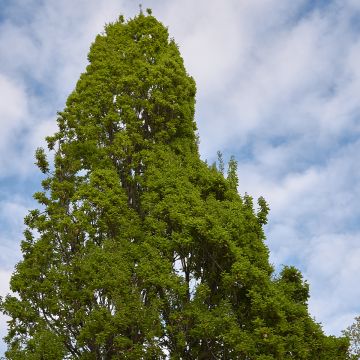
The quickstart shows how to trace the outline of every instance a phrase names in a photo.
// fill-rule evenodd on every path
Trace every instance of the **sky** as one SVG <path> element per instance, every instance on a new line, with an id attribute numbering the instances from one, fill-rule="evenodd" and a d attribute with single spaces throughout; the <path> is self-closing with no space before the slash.
<path id="1" fill-rule="evenodd" d="M 356 0 L 196 0 L 142 0 L 143 8 L 152 8 L 153 14 L 168 27 L 170 34 L 178 44 L 188 72 L 197 82 L 197 102 L 195 119 L 198 125 L 201 158 L 213 162 L 219 149 L 227 159 L 233 154 L 238 161 L 239 191 L 257 197 L 264 196 L 271 208 L 269 224 L 265 227 L 271 262 L 278 272 L 284 264 L 299 267 L 310 286 L 309 310 L 328 335 L 339 335 L 360 313 L 360 205 L 360 2 Z M 88 50 L 96 35 L 103 31 L 104 24 L 115 21 L 121 13 L 128 19 L 139 12 L 138 2 L 131 0 L 0 0 L 0 296 L 8 293 L 8 281 L 16 263 L 21 259 L 20 244 L 23 228 L 23 219 L 28 210 L 36 206 L 31 194 L 40 189 L 41 176 L 34 164 L 34 150 L 45 144 L 44 138 L 56 131 L 56 112 L 61 111 L 81 72 L 85 71 Z M 0 337 L 6 335 L 6 318 L 0 314 Z M 4 343 L 0 342 L 0 357 L 5 349 Z"/>

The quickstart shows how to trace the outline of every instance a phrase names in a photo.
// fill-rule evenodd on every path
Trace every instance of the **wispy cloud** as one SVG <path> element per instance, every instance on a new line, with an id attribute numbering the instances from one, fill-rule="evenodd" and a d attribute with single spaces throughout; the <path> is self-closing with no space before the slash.
<path id="1" fill-rule="evenodd" d="M 0 269 L 0 296 L 4 296 L 5 294 L 9 293 L 9 281 L 11 273 L 11 271 L 8 271 Z M 0 335 L 1 339 L 5 336 L 7 335 L 6 330 L 8 317 L 0 313 Z M 5 349 L 4 345 L 2 343 L 0 346 L 0 352 L 1 356 L 4 353 Z"/>

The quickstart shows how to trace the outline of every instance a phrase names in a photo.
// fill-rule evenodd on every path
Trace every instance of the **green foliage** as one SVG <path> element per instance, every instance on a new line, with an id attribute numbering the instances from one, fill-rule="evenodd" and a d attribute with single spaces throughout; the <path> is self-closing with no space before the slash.
<path id="1" fill-rule="evenodd" d="M 35 163 L 43 173 L 47 173 L 49 170 L 49 165 L 47 161 L 45 153 L 43 148 L 37 148 L 35 153 L 36 163 Z"/>
<path id="2" fill-rule="evenodd" d="M 266 224 L 269 208 L 263 197 L 258 200 L 259 209 L 255 212 L 252 197 L 238 195 L 237 162 L 231 157 L 226 179 L 222 157 L 219 152 L 220 169 L 210 167 L 199 159 L 194 119 L 195 83 L 186 72 L 176 44 L 169 38 L 167 29 L 148 12 L 126 22 L 122 16 L 118 22 L 106 26 L 104 35 L 99 35 L 91 47 L 88 66 L 58 117 L 58 132 L 47 138 L 49 150 L 54 152 L 54 171 L 50 173 L 44 150 L 36 151 L 37 166 L 48 176 L 42 182 L 43 190 L 33 195 L 44 210 L 31 210 L 25 220 L 27 226 L 22 243 L 23 260 L 17 264 L 11 279 L 11 290 L 15 293 L 1 301 L 1 310 L 9 316 L 6 359 L 181 359 L 345 359 L 347 339 L 326 337 L 307 311 L 308 287 L 298 270 L 286 266 L 278 277 L 274 277 L 262 226 Z"/>
<path id="3" fill-rule="evenodd" d="M 229 184 L 231 188 L 237 191 L 238 182 L 237 169 L 237 163 L 234 157 L 235 156 L 231 156 L 228 167 L 228 174 L 227 179 Z"/>

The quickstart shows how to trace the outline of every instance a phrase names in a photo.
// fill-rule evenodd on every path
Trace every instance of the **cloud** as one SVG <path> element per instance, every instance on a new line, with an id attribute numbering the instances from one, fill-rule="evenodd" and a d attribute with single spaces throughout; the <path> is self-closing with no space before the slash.
<path id="1" fill-rule="evenodd" d="M 9 287 L 8 285 L 10 280 L 11 272 L 9 271 L 5 271 L 0 269 L 0 296 L 2 297 L 7 296 L 5 295 L 9 293 Z M 7 330 L 7 322 L 9 318 L 3 314 L 1 312 L 0 314 L 0 338 L 2 339 L 7 333 L 6 328 Z M 0 342 L 0 354 L 4 353 L 6 349 L 6 347 L 4 343 Z"/>
<path id="2" fill-rule="evenodd" d="M 27 176 L 34 170 L 33 159 L 33 155 L 37 146 L 44 145 L 44 136 L 54 132 L 56 123 L 53 119 L 44 119 L 40 111 L 31 109 L 39 105 L 39 100 L 28 94 L 24 85 L 0 73 L 0 96 L 2 100 L 0 104 L 0 121 L 1 125 L 0 142 L 0 179 L 10 177 L 16 174 L 18 177 Z M 47 134 L 44 130 L 49 131 Z M 20 143 L 17 139 L 21 139 Z"/>
<path id="3" fill-rule="evenodd" d="M 339 130 L 345 131 L 354 111 L 357 111 L 353 96 L 349 96 L 358 84 L 347 63 L 353 51 L 352 59 L 356 59 L 358 44 L 352 39 L 348 16 L 341 14 L 336 18 L 337 6 L 330 7 L 327 14 L 319 10 L 293 21 L 296 11 L 302 6 L 300 1 L 297 8 L 293 5 L 283 6 L 280 10 L 273 2 L 270 7 L 253 4 L 242 8 L 229 2 L 220 10 L 214 9 L 212 18 L 217 18 L 216 22 L 207 21 L 208 17 L 200 15 L 203 8 L 194 14 L 200 19 L 194 29 L 185 26 L 180 45 L 189 66 L 189 70 L 198 81 L 199 88 L 197 116 L 202 137 L 201 151 L 208 156 L 214 156 L 216 149 L 243 146 L 253 138 L 281 136 L 300 136 L 311 133 L 321 137 L 324 142 L 330 141 L 331 136 L 336 136 Z M 222 63 L 223 68 L 216 65 L 218 61 Z M 174 8 L 174 13 L 178 13 L 178 9 Z M 269 10 L 272 5 L 273 11 Z"/>
<path id="4" fill-rule="evenodd" d="M 56 2 L 51 0 L 40 5 L 37 1 L 32 1 L 32 7 L 25 8 L 16 1 L 13 5 L 9 7 L 13 16 L 9 20 L 2 23 L 1 28 L 0 42 L 3 56 L 0 62 L 1 66 L 14 76 L 19 76 L 37 82 L 31 85 L 36 88 L 36 83 L 38 88 L 45 87 L 51 90 L 51 94 L 61 94 L 65 90 L 70 91 L 79 73 L 84 70 L 86 63 L 86 56 L 89 46 L 96 34 L 102 31 L 105 19 L 109 17 L 111 11 L 115 10 L 111 3 L 107 6 L 103 3 L 98 5 L 95 10 L 95 2 L 78 1 L 74 4 L 69 1 Z M 25 10 L 17 13 L 16 8 Z"/>
<path id="5" fill-rule="evenodd" d="M 24 228 L 23 220 L 28 211 L 32 206 L 32 201 L 25 202 L 22 198 L 15 194 L 11 194 L 11 200 L 9 195 L 5 196 L 1 194 L 2 199 L 0 202 L 0 225 L 1 229 L 0 238 L 0 270 L 7 271 L 11 270 L 20 257 L 20 250 L 19 246 L 20 242 L 23 237 L 22 233 Z"/>
<path id="6" fill-rule="evenodd" d="M 23 131 L 29 124 L 28 117 L 29 108 L 28 105 L 28 99 L 23 85 L 17 83 L 6 76 L 0 73 L 0 96 L 2 100 L 0 104 L 0 120 L 1 124 L 0 143 L 0 178 L 5 176 L 15 170 L 13 167 L 13 160 L 17 157 L 15 155 L 17 144 L 14 140 L 20 136 Z"/>
<path id="7" fill-rule="evenodd" d="M 310 282 L 313 295 L 310 301 L 310 310 L 318 315 L 319 319 L 328 319 L 323 323 L 324 329 L 330 331 L 335 328 L 343 329 L 345 324 L 351 325 L 353 318 L 358 315 L 358 300 L 360 296 L 360 291 L 356 274 L 359 274 L 360 268 L 360 246 L 359 244 L 360 230 L 354 234 L 334 233 L 335 234 L 328 233 L 312 239 L 312 246 L 308 253 L 308 265 L 306 275 Z M 324 306 L 324 299 L 326 299 L 326 306 Z"/>
<path id="8" fill-rule="evenodd" d="M 1 132 L 0 145 L 1 150 L 4 150 L 8 144 L 10 135 L 17 127 L 21 127 L 23 125 L 27 111 L 27 100 L 25 92 L 22 86 L 14 82 L 6 76 L 0 73 L 0 96 L 2 100 L 0 104 L 0 118 L 2 130 Z"/>

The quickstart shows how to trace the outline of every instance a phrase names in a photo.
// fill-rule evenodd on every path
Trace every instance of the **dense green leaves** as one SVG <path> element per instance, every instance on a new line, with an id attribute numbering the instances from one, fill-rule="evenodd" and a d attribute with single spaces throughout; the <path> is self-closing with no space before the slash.
<path id="1" fill-rule="evenodd" d="M 6 355 L 8 359 L 198 359 L 345 359 L 347 339 L 326 337 L 307 311 L 308 287 L 298 270 L 286 266 L 278 277 L 274 276 L 262 227 L 267 221 L 269 207 L 263 198 L 258 199 L 258 209 L 254 209 L 253 200 L 248 194 L 242 197 L 238 194 L 237 162 L 230 158 L 226 179 L 223 159 L 219 152 L 219 170 L 202 162 L 199 157 L 194 119 L 195 83 L 186 72 L 176 44 L 169 38 L 167 29 L 152 16 L 141 14 L 126 23 L 121 16 L 118 22 L 106 26 L 105 33 L 97 37 L 90 50 L 88 67 L 81 76 L 63 111 L 58 114 L 58 132 L 47 138 L 49 149 L 54 152 L 54 165 L 49 166 L 43 149 L 36 150 L 37 166 L 47 176 L 42 183 L 44 189 L 34 195 L 42 210 L 31 210 L 25 220 L 27 227 L 22 245 L 23 259 L 15 268 L 10 287 L 14 293 L 1 302 L 1 311 L 10 316 Z"/>

